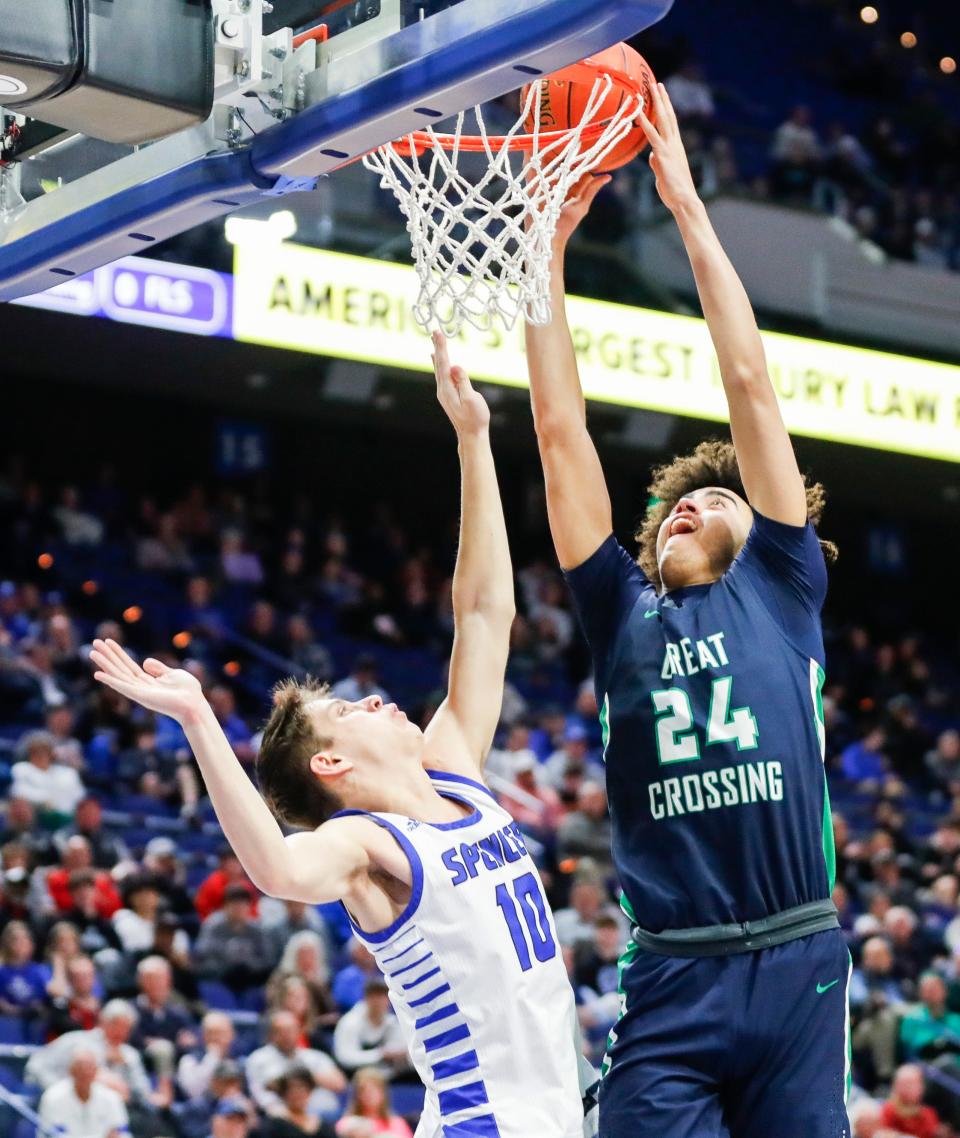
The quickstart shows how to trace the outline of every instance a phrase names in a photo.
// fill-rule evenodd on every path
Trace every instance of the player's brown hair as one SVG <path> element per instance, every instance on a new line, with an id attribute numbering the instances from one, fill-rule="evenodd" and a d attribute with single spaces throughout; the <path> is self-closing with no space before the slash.
<path id="1" fill-rule="evenodd" d="M 684 496 L 704 487 L 716 487 L 731 490 L 743 498 L 747 497 L 740 473 L 734 446 L 729 441 L 711 440 L 700 443 L 692 453 L 677 457 L 653 470 L 649 492 L 651 504 L 635 536 L 639 549 L 638 562 L 642 570 L 658 590 L 662 587 L 657 560 L 657 538 L 662 522 Z M 821 483 L 811 483 L 805 474 L 803 479 L 806 492 L 808 520 L 816 527 L 819 523 L 826 501 L 826 493 Z M 821 540 L 820 544 L 827 562 L 835 561 L 839 550 L 834 543 Z"/>
<path id="2" fill-rule="evenodd" d="M 328 695 L 329 686 L 308 677 L 303 682 L 292 678 L 277 683 L 272 694 L 273 709 L 266 724 L 256 763 L 258 781 L 265 800 L 276 817 L 285 823 L 310 829 L 317 827 L 344 806 L 341 799 L 324 786 L 310 770 L 309 763 L 313 755 L 333 745 L 333 738 L 319 735 L 306 712 L 306 704 Z"/>

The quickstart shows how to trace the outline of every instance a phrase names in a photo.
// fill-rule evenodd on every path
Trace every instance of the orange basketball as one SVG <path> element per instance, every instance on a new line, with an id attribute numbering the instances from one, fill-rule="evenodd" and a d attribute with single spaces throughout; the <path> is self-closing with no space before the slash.
<path id="1" fill-rule="evenodd" d="M 560 70 L 541 80 L 540 127 L 542 131 L 563 130 L 578 124 L 581 120 L 591 95 L 593 81 L 575 67 Z M 644 97 L 644 111 L 652 123 L 654 116 L 650 92 L 656 81 L 651 69 L 640 54 L 624 43 L 619 43 L 582 62 L 627 74 L 641 87 Z M 596 169 L 597 173 L 610 171 L 629 163 L 647 144 L 646 136 L 639 122 L 605 158 Z M 628 96 L 620 87 L 615 86 L 604 99 L 593 121 L 601 122 L 612 117 Z M 522 98 L 526 99 L 530 85 L 524 88 Z M 529 122 L 526 127 L 528 133 L 533 127 Z"/>

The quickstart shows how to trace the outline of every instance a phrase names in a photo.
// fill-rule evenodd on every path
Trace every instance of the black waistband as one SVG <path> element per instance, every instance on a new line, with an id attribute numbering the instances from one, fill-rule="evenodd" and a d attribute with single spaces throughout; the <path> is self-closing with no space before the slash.
<path id="1" fill-rule="evenodd" d="M 666 931 L 655 934 L 636 926 L 632 929 L 632 938 L 637 945 L 646 951 L 663 955 L 681 957 L 705 957 L 738 954 L 775 946 L 816 933 L 841 927 L 833 900 L 827 899 L 798 906 L 759 920 L 735 924 L 727 924 Z"/>

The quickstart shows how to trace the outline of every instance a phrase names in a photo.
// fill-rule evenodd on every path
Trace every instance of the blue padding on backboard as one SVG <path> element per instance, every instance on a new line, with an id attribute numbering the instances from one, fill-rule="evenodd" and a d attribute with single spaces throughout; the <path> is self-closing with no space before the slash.
<path id="1" fill-rule="evenodd" d="M 8 300 L 42 291 L 74 276 L 134 253 L 145 253 L 153 244 L 260 199 L 261 193 L 273 183 L 258 177 L 252 170 L 247 150 L 201 158 L 154 179 L 132 186 L 75 214 L 60 219 L 24 237 L 0 247 L 0 300 Z"/>
<path id="2" fill-rule="evenodd" d="M 517 88 L 537 73 L 548 73 L 634 35 L 664 17 L 674 0 L 545 0 L 521 5 L 517 0 L 484 0 L 483 4 L 458 4 L 364 49 L 363 54 L 380 52 L 379 74 L 360 87 L 331 93 L 333 97 L 262 133 L 247 146 L 197 160 L 108 197 L 0 247 L 0 301 L 35 293 L 125 256 L 258 200 L 263 194 L 309 186 L 317 176 L 331 172 L 349 160 L 424 124 L 414 109 L 425 106 L 446 115 Z"/>
<path id="3" fill-rule="evenodd" d="M 548 0 L 520 5 L 516 0 L 485 0 L 484 4 L 458 4 L 364 49 L 364 53 L 381 51 L 380 74 L 362 86 L 344 91 L 257 137 L 253 145 L 253 165 L 260 173 L 277 175 L 325 171 L 425 124 L 426 115 L 410 121 L 409 107 L 428 106 L 447 115 L 514 90 L 531 80 L 530 67 L 547 74 L 631 37 L 665 17 L 674 0 Z M 341 156 L 323 154 L 324 149 L 340 150 Z"/>

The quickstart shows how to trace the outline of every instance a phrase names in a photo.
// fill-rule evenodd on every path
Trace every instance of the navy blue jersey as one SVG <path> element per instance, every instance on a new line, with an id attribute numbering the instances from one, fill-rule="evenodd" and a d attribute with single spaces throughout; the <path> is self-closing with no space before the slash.
<path id="1" fill-rule="evenodd" d="M 719 581 L 658 594 L 636 563 L 611 535 L 586 562 L 567 574 L 594 659 L 596 691 L 603 724 L 607 783 L 613 827 L 613 853 L 630 917 L 650 932 L 753 920 L 831 896 L 835 858 L 823 762 L 824 733 L 821 701 L 824 655 L 820 617 L 826 586 L 826 566 L 813 528 L 788 526 L 755 513 L 753 527 L 741 552 Z"/>

